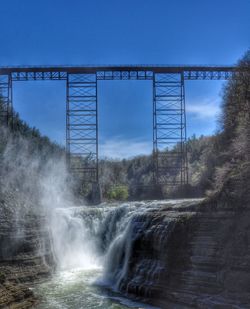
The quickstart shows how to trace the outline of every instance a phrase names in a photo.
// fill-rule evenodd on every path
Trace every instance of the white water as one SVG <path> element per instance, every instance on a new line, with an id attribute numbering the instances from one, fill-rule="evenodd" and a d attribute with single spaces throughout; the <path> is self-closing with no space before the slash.
<path id="1" fill-rule="evenodd" d="M 131 232 L 130 225 L 131 219 L 137 215 L 147 211 L 150 209 L 157 208 L 157 204 L 153 202 L 149 203 L 137 202 L 138 203 L 116 204 L 108 205 L 104 204 L 98 207 L 88 207 L 84 206 L 80 207 L 60 208 L 56 209 L 53 215 L 51 223 L 51 228 L 54 252 L 57 262 L 58 269 L 63 270 L 78 268 L 85 269 L 102 268 L 109 269 L 109 261 L 114 262 L 115 257 L 110 257 L 115 247 L 123 246 L 123 239 L 127 239 L 129 244 L 129 235 Z M 118 253 L 122 248 L 117 248 L 116 252 Z"/>
<path id="2" fill-rule="evenodd" d="M 56 309 L 67 308 L 71 309 L 86 308 L 148 308 L 147 306 L 129 301 L 128 299 L 121 296 L 118 291 L 121 280 L 126 275 L 130 253 L 132 238 L 136 234 L 133 229 L 136 229 L 136 217 L 154 209 L 156 212 L 159 208 L 159 202 L 135 202 L 137 203 L 118 204 L 108 205 L 104 204 L 98 207 L 83 207 L 60 208 L 56 209 L 52 217 L 51 224 L 51 230 L 54 253 L 57 264 L 57 271 L 53 279 L 38 286 L 36 290 L 37 294 L 42 297 L 42 302 L 39 308 L 47 308 Z M 168 201 L 169 204 L 174 204 L 178 205 L 178 201 Z M 107 287 L 111 288 L 108 293 Z"/>

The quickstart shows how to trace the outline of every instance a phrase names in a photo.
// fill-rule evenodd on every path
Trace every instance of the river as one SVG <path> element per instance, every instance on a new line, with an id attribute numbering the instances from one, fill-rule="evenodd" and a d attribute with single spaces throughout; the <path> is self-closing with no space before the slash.
<path id="1" fill-rule="evenodd" d="M 88 270 L 78 269 L 72 269 L 74 270 L 61 271 L 57 272 L 51 279 L 37 285 L 34 290 L 37 296 L 41 299 L 41 303 L 36 307 L 39 309 L 83 309 L 102 308 L 104 309 L 109 308 L 113 309 L 134 308 L 153 308 L 153 307 L 133 301 L 119 294 L 103 288 L 95 283 L 102 274 L 102 271 L 97 269 Z"/>

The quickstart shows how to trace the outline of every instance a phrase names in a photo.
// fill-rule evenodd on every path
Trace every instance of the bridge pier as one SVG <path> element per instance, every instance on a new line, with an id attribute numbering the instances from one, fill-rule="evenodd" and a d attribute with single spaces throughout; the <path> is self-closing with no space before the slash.
<path id="1" fill-rule="evenodd" d="M 96 73 L 90 73 L 88 74 L 68 74 L 66 83 L 67 91 L 66 118 L 66 148 L 68 160 L 68 166 L 73 173 L 81 174 L 85 182 L 96 183 L 98 182 L 98 130 L 97 92 L 97 84 Z"/>
<path id="2" fill-rule="evenodd" d="M 153 80 L 153 149 L 154 171 L 154 182 L 158 184 L 163 184 L 172 186 L 188 184 L 187 152 L 186 147 L 186 125 L 185 100 L 184 77 L 182 73 L 159 73 L 154 75 Z"/>
<path id="3" fill-rule="evenodd" d="M 0 121 L 7 126 L 9 125 L 13 126 L 13 114 L 12 95 L 12 78 L 10 73 L 5 75 L 0 75 L 0 91 L 1 103 L 2 103 L 0 107 Z"/>
<path id="4" fill-rule="evenodd" d="M 101 187 L 99 183 L 92 183 L 92 186 L 91 191 L 89 197 L 89 202 L 93 205 L 97 205 L 101 203 L 102 201 L 102 192 Z"/>

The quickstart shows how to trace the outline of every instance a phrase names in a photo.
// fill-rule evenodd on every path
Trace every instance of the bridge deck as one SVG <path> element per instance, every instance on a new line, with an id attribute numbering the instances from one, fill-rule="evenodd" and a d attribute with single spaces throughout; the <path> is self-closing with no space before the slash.
<path id="1" fill-rule="evenodd" d="M 174 66 L 166 65 L 81 65 L 77 66 L 61 65 L 52 65 L 50 66 L 0 66 L 0 74 L 9 74 L 15 72 L 56 72 L 79 73 L 93 73 L 99 71 L 151 71 L 157 73 L 171 73 L 194 72 L 200 71 L 203 72 L 232 72 L 248 70 L 247 68 L 240 68 L 236 66 L 223 66 L 207 65 L 209 66 L 199 65 L 180 66 L 178 65 Z"/>

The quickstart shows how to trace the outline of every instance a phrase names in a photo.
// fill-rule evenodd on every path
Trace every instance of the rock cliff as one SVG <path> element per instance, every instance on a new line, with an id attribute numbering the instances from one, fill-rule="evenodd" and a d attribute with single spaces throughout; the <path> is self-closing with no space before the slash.
<path id="1" fill-rule="evenodd" d="M 51 250 L 49 234 L 44 216 L 32 213 L 31 208 L 29 208 L 16 199 L 16 193 L 9 192 L 1 195 L 2 199 L 0 202 L 0 288 L 0 308 L 27 308 L 31 307 L 35 304 L 36 300 L 30 287 L 33 281 L 49 275 L 53 264 L 53 255 Z"/>
<path id="2" fill-rule="evenodd" d="M 136 218 L 136 229 L 133 229 L 134 236 L 126 273 L 124 273 L 119 286 L 120 290 L 131 295 L 147 300 L 161 308 L 250 308 L 250 212 L 246 210 L 239 212 L 226 209 L 215 210 L 209 202 L 204 202 L 199 205 L 184 205 L 177 207 L 162 206 L 159 210 L 147 214 L 148 218 L 143 215 Z"/>

